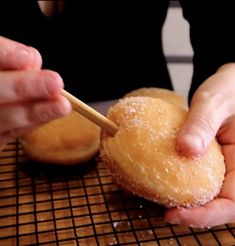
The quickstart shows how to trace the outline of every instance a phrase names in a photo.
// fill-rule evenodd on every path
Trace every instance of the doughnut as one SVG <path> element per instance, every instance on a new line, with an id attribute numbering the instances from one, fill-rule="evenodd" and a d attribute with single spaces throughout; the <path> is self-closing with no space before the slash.
<path id="1" fill-rule="evenodd" d="M 69 115 L 59 119 L 54 120 L 39 127 L 33 130 L 21 137 L 21 143 L 25 154 L 28 159 L 35 160 L 39 162 L 42 162 L 58 164 L 75 164 L 82 163 L 89 160 L 97 153 L 99 149 L 100 137 L 100 128 L 90 121 L 88 120 L 78 113 L 73 111 Z"/>
<path id="2" fill-rule="evenodd" d="M 117 124 L 119 129 L 115 136 L 111 136 L 104 131 L 101 131 L 100 154 L 101 159 L 109 168 L 114 179 L 119 187 L 133 194 L 169 207 L 194 207 L 202 205 L 215 198 L 220 191 L 224 179 L 225 169 L 224 158 L 219 144 L 214 140 L 204 154 L 196 158 L 191 158 L 183 156 L 175 149 L 175 141 L 177 133 L 183 124 L 186 117 L 187 111 L 178 106 L 163 100 L 149 97 L 126 97 L 110 108 L 108 112 L 107 117 Z"/>
<path id="3" fill-rule="evenodd" d="M 132 97 L 141 96 L 148 97 L 159 98 L 163 100 L 165 100 L 176 105 L 178 105 L 182 107 L 182 108 L 186 108 L 187 103 L 183 96 L 179 95 L 175 92 L 171 90 L 162 88 L 151 87 L 147 88 L 143 87 L 132 91 L 124 95 L 124 99 L 126 97 Z"/>

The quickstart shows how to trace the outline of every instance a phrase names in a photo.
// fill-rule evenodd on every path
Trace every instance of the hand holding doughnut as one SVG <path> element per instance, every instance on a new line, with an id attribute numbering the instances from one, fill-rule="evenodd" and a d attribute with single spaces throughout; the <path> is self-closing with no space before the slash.
<path id="1" fill-rule="evenodd" d="M 235 222 L 235 193 L 234 189 L 235 185 L 235 125 L 235 103 L 234 99 L 235 91 L 235 64 L 228 64 L 223 66 L 212 76 L 205 81 L 197 90 L 193 97 L 188 116 L 177 138 L 176 142 L 179 150 L 183 155 L 192 157 L 200 155 L 208 149 L 215 136 L 222 147 L 222 151 L 225 158 L 226 172 L 224 182 L 220 193 L 218 197 L 205 205 L 197 208 L 183 209 L 170 209 L 166 214 L 166 219 L 169 223 L 184 225 L 191 225 L 197 227 L 209 227 L 222 224 Z"/>

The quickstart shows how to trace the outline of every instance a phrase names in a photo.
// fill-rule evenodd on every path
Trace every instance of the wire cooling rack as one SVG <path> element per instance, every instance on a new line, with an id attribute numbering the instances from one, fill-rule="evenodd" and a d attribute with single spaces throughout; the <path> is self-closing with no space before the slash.
<path id="1" fill-rule="evenodd" d="M 127 194 L 119 190 L 113 182 L 109 171 L 102 162 L 97 159 L 83 166 L 71 167 L 59 167 L 40 164 L 26 161 L 19 143 L 15 142 L 7 145 L 0 155 L 0 245 L 93 245 L 176 245 L 235 245 L 235 223 L 207 229 L 194 229 L 187 227 L 175 226 L 167 224 L 163 221 L 164 207 Z"/>

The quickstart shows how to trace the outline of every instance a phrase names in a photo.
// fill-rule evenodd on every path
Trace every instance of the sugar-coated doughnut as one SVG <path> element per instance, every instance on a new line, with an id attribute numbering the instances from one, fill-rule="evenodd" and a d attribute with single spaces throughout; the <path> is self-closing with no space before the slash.
<path id="1" fill-rule="evenodd" d="M 72 112 L 72 113 L 64 117 L 45 124 L 38 128 L 28 133 L 21 138 L 21 143 L 26 156 L 30 159 L 42 162 L 60 164 L 76 164 L 87 161 L 93 157 L 97 153 L 99 149 L 100 137 L 100 128 L 90 121 L 85 118 L 77 112 Z"/>
<path id="2" fill-rule="evenodd" d="M 126 97 L 132 97 L 141 96 L 148 97 L 159 98 L 163 100 L 165 100 L 176 105 L 178 105 L 184 108 L 186 108 L 187 103 L 183 96 L 182 96 L 178 94 L 174 91 L 168 89 L 153 87 L 147 87 L 149 88 L 144 87 L 132 91 L 123 96 Z"/>
<path id="3" fill-rule="evenodd" d="M 119 129 L 115 136 L 111 136 L 105 132 L 101 130 L 101 144 L 100 151 L 103 162 L 107 164 L 110 169 L 113 176 L 119 186 L 128 191 L 134 194 L 164 205 L 168 207 L 192 207 L 202 205 L 211 200 L 218 195 L 223 182 L 225 171 L 224 159 L 219 144 L 214 140 L 206 153 L 196 158 L 187 158 L 178 153 L 175 147 L 175 139 L 178 131 L 184 122 L 187 112 L 180 107 L 159 99 L 147 97 L 131 97 L 122 99 L 116 104 L 110 108 L 107 116 L 119 126 Z"/>

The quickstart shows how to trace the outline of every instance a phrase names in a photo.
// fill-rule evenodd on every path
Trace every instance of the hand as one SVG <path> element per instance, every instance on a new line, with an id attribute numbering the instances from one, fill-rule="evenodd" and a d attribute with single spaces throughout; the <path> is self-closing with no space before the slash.
<path id="1" fill-rule="evenodd" d="M 64 97 L 60 96 L 63 86 L 63 81 L 57 73 L 47 70 L 41 70 L 42 59 L 38 51 L 33 48 L 2 37 L 0 37 L 0 146 L 11 140 L 22 135 L 32 128 L 36 127 L 45 122 L 67 114 L 70 112 L 71 108 L 70 104 Z"/>
<path id="2" fill-rule="evenodd" d="M 173 224 L 176 224 L 197 227 L 209 227 L 222 224 L 235 222 L 235 135 L 235 65 L 229 64 L 220 68 L 217 73 L 204 82 L 199 88 L 194 95 L 186 122 L 177 139 L 177 146 L 180 152 L 186 156 L 196 156 L 204 152 L 208 147 L 211 141 L 216 137 L 222 148 L 222 151 L 225 158 L 226 170 L 224 184 L 218 197 L 203 206 L 195 208 L 183 209 L 177 208 L 169 209 L 166 213 L 165 220 Z"/>

